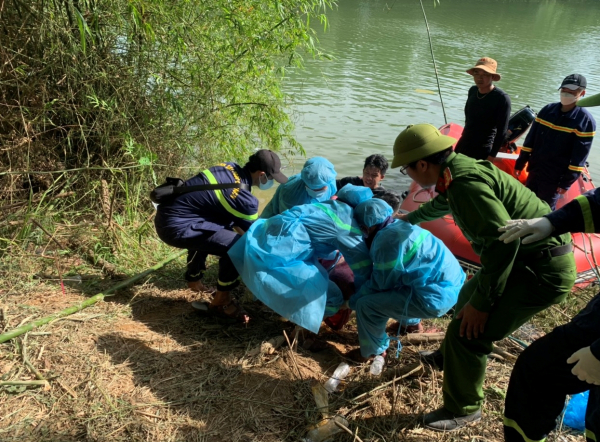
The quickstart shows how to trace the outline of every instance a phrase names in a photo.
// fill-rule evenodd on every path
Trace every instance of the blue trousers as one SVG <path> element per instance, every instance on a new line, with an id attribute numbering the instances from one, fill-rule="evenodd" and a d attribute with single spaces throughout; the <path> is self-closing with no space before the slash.
<path id="1" fill-rule="evenodd" d="M 534 342 L 519 356 L 512 373 L 507 392 L 504 417 L 504 428 L 505 440 L 509 442 L 542 441 L 557 426 L 557 419 L 564 407 L 566 396 L 590 390 L 586 416 L 586 437 L 588 442 L 597 441 L 600 437 L 600 387 L 580 380 L 570 372 L 574 364 L 567 364 L 566 360 L 577 350 L 589 346 L 600 337 L 600 294 L 597 294 L 583 311 L 573 318 L 571 322 L 556 328 L 550 333 Z"/>
<path id="2" fill-rule="evenodd" d="M 413 325 L 419 322 L 421 318 L 434 318 L 439 317 L 446 313 L 456 302 L 456 293 L 448 293 L 447 302 L 440 304 L 439 308 L 432 308 L 420 300 L 418 294 L 412 294 L 413 290 L 409 287 L 403 287 L 398 290 L 364 294 L 352 297 L 350 307 L 356 311 L 359 340 L 362 357 L 382 354 L 389 346 L 390 339 L 385 330 L 389 318 L 395 319 L 404 325 Z"/>

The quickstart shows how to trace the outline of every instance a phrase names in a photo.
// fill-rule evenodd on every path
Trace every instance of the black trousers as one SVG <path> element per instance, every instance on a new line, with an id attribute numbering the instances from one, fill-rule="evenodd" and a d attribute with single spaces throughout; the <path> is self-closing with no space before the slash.
<path id="1" fill-rule="evenodd" d="M 537 340 L 521 354 L 516 363 L 510 379 L 505 405 L 504 422 L 505 440 L 509 442 L 542 441 L 557 426 L 557 419 L 564 407 L 566 396 L 590 390 L 586 416 L 586 433 L 587 441 L 600 442 L 600 387 L 581 381 L 570 372 L 575 364 L 567 364 L 566 360 L 577 350 L 589 346 L 600 337 L 600 294 L 597 294 L 581 313 L 573 318 L 571 322 L 556 328 L 549 334 Z"/>
<path id="2" fill-rule="evenodd" d="M 229 291 L 239 285 L 239 275 L 227 252 L 241 236 L 235 232 L 227 229 L 222 229 L 215 232 L 204 230 L 196 230 L 188 229 L 184 237 L 176 238 L 170 238 L 162 232 L 157 230 L 160 238 L 166 243 L 174 247 L 188 250 L 187 269 L 185 276 L 186 281 L 191 282 L 201 280 L 206 269 L 206 260 L 208 255 L 220 256 L 217 286 L 217 290 L 224 291 Z"/>
<path id="3" fill-rule="evenodd" d="M 545 182 L 535 179 L 530 175 L 527 181 L 526 186 L 531 190 L 542 200 L 548 203 L 548 204 L 553 212 L 556 208 L 556 205 L 560 196 L 557 191 L 558 185 L 552 182 Z"/>

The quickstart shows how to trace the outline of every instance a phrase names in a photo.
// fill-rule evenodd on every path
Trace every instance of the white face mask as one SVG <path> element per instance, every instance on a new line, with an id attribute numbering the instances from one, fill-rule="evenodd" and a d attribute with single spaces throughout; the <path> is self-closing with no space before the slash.
<path id="1" fill-rule="evenodd" d="M 322 201 L 325 197 L 326 196 L 327 188 L 320 190 L 317 191 L 309 188 L 310 187 L 305 186 L 307 193 L 313 198 L 317 199 L 318 201 Z"/>
<path id="2" fill-rule="evenodd" d="M 264 184 L 262 181 L 262 174 L 259 178 L 259 189 L 262 190 L 266 190 L 270 189 L 273 185 L 274 184 L 274 180 L 272 179 L 268 179 L 265 174 L 266 181 Z"/>
<path id="3" fill-rule="evenodd" d="M 561 92 L 560 95 L 560 100 L 561 104 L 566 106 L 575 103 L 578 99 L 578 97 L 566 92 Z"/>

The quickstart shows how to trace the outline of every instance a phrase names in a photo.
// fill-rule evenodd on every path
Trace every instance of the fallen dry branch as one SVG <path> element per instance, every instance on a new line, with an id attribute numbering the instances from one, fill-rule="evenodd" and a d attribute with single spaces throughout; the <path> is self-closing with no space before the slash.
<path id="1" fill-rule="evenodd" d="M 517 360 L 517 356 L 514 355 L 506 351 L 501 349 L 495 345 L 493 345 L 493 349 L 492 352 L 503 357 L 504 358 L 514 362 Z"/>
<path id="2" fill-rule="evenodd" d="M 413 333 L 406 335 L 405 340 L 407 342 L 413 344 L 427 343 L 434 342 L 443 341 L 445 334 L 445 332 L 439 332 L 437 333 Z"/>
<path id="3" fill-rule="evenodd" d="M 375 392 L 383 389 L 397 381 L 418 373 L 423 370 L 423 365 L 419 362 L 406 367 L 405 373 L 395 377 L 390 381 L 386 382 L 371 390 L 367 392 L 357 396 L 349 402 L 356 402 L 361 399 Z"/>
<path id="4" fill-rule="evenodd" d="M 38 386 L 49 387 L 49 382 L 46 380 L 32 380 L 30 381 L 0 381 L 0 386 Z"/>
<path id="5" fill-rule="evenodd" d="M 347 427 L 343 424 L 335 420 L 334 421 L 335 425 L 354 437 L 353 441 L 362 442 L 363 442 L 361 438 L 360 438 Z"/>

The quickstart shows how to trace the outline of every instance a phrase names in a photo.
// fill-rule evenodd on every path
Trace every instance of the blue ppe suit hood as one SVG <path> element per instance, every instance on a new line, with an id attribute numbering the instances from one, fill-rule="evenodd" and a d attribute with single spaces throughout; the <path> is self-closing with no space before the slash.
<path id="1" fill-rule="evenodd" d="M 261 214 L 261 218 L 269 218 L 293 207 L 300 205 L 313 203 L 328 200 L 337 192 L 336 181 L 335 179 L 337 175 L 332 164 L 324 158 L 320 157 L 315 157 L 306 161 L 300 174 L 297 174 L 290 177 L 287 183 L 278 186 L 274 196 L 269 202 Z M 317 199 L 308 194 L 306 188 L 315 189 L 324 188 L 322 187 L 327 186 L 325 193 Z"/>
<path id="2" fill-rule="evenodd" d="M 371 199 L 357 205 L 354 211 L 354 216 L 360 226 L 365 226 L 368 228 L 382 223 L 393 214 L 393 209 L 384 201 L 380 199 Z"/>
<path id="3" fill-rule="evenodd" d="M 346 184 L 337 194 L 338 200 L 339 200 L 348 204 L 354 208 L 361 203 L 370 199 L 373 197 L 373 193 L 371 189 L 367 187 L 362 186 L 358 186 L 351 184 Z"/>
<path id="4" fill-rule="evenodd" d="M 276 312 L 293 322 L 317 334 L 326 309 L 336 311 L 344 301 L 339 287 L 329 281 L 328 273 L 319 262 L 317 258 L 327 257 L 338 249 L 353 272 L 357 289 L 370 278 L 372 264 L 360 230 L 352 215 L 352 208 L 343 202 L 329 200 L 324 202 L 295 207 L 269 219 L 259 219 L 232 247 L 228 253 L 246 286 L 257 298 Z"/>

